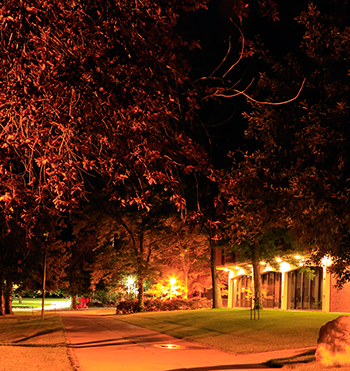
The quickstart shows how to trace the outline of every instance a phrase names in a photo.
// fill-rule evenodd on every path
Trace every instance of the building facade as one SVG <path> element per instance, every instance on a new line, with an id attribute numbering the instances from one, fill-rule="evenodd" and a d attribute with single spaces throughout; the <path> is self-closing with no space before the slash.
<path id="1" fill-rule="evenodd" d="M 347 284 L 340 290 L 335 287 L 336 279 L 328 270 L 330 262 L 325 260 L 322 267 L 312 267 L 308 270 L 303 269 L 302 264 L 302 257 L 297 257 L 301 259 L 299 266 L 289 264 L 278 258 L 277 268 L 273 268 L 262 262 L 261 269 L 263 308 L 269 309 L 292 310 L 307 310 L 329 312 L 350 312 L 350 283 Z M 252 305 L 252 299 L 254 295 L 253 270 L 251 265 L 239 266 L 235 265 L 226 261 L 222 261 L 222 265 L 217 268 L 228 272 L 228 308 L 250 308 Z"/>

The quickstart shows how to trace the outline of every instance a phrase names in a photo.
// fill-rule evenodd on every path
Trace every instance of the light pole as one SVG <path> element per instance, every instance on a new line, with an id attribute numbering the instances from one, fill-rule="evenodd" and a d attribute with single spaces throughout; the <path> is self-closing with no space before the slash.
<path id="1" fill-rule="evenodd" d="M 47 248 L 47 243 L 49 234 L 50 233 L 46 232 L 43 234 L 44 240 L 44 251 L 43 270 L 42 289 L 42 303 L 41 316 L 41 320 L 44 320 L 44 310 L 45 294 L 46 276 L 46 266 Z"/>
<path id="2" fill-rule="evenodd" d="M 128 299 L 130 299 L 131 289 L 134 284 L 135 280 L 130 277 L 130 279 L 129 277 L 127 281 L 128 293 Z"/>

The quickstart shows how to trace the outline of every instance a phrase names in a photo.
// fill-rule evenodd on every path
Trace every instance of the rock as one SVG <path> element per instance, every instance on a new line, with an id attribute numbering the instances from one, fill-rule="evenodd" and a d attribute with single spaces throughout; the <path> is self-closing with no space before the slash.
<path id="1" fill-rule="evenodd" d="M 350 316 L 341 316 L 336 319 L 327 323 L 320 329 L 316 352 L 316 361 L 327 366 L 336 366 L 350 364 Z"/>

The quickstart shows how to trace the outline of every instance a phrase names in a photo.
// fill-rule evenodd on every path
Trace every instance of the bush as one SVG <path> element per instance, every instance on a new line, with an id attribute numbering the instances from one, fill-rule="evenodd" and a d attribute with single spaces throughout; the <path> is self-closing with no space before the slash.
<path id="1" fill-rule="evenodd" d="M 212 300 L 204 298 L 196 298 L 188 299 L 175 298 L 171 299 L 164 300 L 158 299 L 144 299 L 144 312 L 166 311 L 199 309 L 212 308 Z M 137 299 L 132 300 L 121 301 L 117 304 L 116 309 L 116 314 L 121 314 L 134 313 L 137 311 L 138 303 Z"/>
<path id="2" fill-rule="evenodd" d="M 116 308 L 116 314 L 122 314 L 133 313 L 137 311 L 138 304 L 138 300 L 136 299 L 132 300 L 124 300 L 117 303 Z"/>

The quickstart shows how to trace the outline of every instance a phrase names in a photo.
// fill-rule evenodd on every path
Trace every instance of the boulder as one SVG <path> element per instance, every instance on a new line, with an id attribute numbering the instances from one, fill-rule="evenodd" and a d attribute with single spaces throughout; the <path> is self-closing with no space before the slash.
<path id="1" fill-rule="evenodd" d="M 327 323 L 320 329 L 316 352 L 316 361 L 327 366 L 337 366 L 350 364 L 350 316 L 341 316 L 336 319 Z"/>

